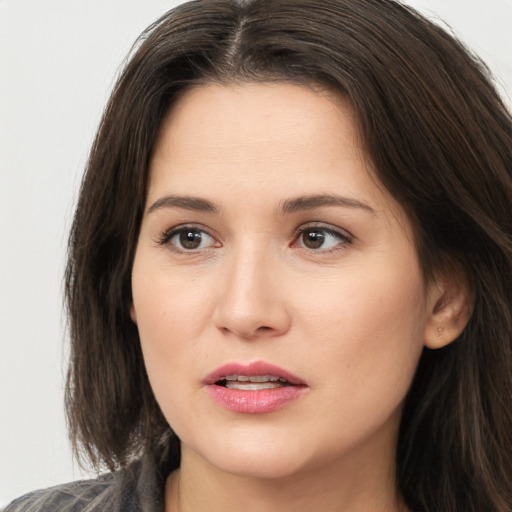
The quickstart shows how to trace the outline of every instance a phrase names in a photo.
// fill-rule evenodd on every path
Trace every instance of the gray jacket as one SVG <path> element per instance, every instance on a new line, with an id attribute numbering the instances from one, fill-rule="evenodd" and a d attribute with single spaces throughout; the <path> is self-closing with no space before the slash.
<path id="1" fill-rule="evenodd" d="M 173 468 L 167 463 L 159 464 L 154 456 L 148 454 L 127 467 L 116 472 L 104 475 L 96 479 L 79 481 L 32 492 L 17 499 L 7 506 L 2 512 L 164 512 L 164 492 L 166 477 Z"/>

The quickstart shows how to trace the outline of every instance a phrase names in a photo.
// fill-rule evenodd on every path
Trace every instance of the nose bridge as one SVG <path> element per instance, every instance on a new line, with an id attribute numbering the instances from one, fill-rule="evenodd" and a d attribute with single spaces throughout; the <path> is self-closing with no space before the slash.
<path id="1" fill-rule="evenodd" d="M 225 263 L 225 273 L 215 318 L 217 327 L 226 332 L 230 332 L 244 338 L 250 338 L 260 336 L 275 336 L 283 333 L 289 328 L 289 317 L 284 299 L 281 295 L 280 286 L 279 260 L 268 249 L 264 243 L 242 243 L 234 248 L 230 256 Z"/>

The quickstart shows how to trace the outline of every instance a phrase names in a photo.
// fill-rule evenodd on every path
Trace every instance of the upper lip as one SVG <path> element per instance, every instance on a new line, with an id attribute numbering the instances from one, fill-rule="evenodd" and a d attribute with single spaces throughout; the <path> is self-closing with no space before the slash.
<path id="1" fill-rule="evenodd" d="M 208 375 L 205 378 L 203 382 L 208 385 L 214 384 L 225 377 L 229 375 L 260 376 L 272 376 L 284 378 L 291 384 L 296 385 L 308 385 L 303 379 L 276 365 L 261 361 L 257 361 L 246 364 L 238 363 L 234 362 L 228 363 L 216 369 Z"/>

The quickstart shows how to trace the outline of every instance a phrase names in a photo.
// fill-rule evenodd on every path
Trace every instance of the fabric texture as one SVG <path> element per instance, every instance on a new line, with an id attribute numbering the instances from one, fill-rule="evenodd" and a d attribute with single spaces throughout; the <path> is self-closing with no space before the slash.
<path id="1" fill-rule="evenodd" d="M 127 467 L 116 472 L 107 474 L 95 479 L 78 481 L 32 492 L 15 500 L 1 512 L 137 512 L 164 512 L 164 493 L 166 477 L 172 469 L 176 468 L 177 464 L 169 465 L 168 461 L 159 464 L 158 458 L 151 454 L 147 454 Z"/>

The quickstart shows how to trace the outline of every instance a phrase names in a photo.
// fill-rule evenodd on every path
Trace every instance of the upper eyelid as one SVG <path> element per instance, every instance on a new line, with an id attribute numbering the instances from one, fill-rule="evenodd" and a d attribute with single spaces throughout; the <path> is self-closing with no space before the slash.
<path id="1" fill-rule="evenodd" d="M 179 224 L 168 229 L 164 230 L 164 233 L 168 233 L 179 232 L 188 229 L 190 229 L 204 232 L 209 235 L 213 237 L 212 231 L 208 228 L 207 227 L 200 224 L 192 223 L 182 223 L 184 224 Z"/>
<path id="2" fill-rule="evenodd" d="M 295 235 L 297 235 L 309 228 L 316 228 L 320 230 L 324 230 L 331 233 L 337 234 L 341 236 L 352 240 L 355 238 L 349 230 L 332 225 L 332 224 L 319 221 L 312 221 L 300 225 L 295 231 Z"/>
<path id="3" fill-rule="evenodd" d="M 161 231 L 157 237 L 156 241 L 161 245 L 166 243 L 177 234 L 187 229 L 195 230 L 203 232 L 214 240 L 218 240 L 218 237 L 213 234 L 209 229 L 204 226 L 193 223 L 183 223 Z"/>

